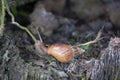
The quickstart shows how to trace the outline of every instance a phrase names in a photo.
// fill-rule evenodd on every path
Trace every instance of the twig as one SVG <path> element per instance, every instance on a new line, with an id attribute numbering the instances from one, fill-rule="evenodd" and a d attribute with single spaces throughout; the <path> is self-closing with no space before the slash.
<path id="1" fill-rule="evenodd" d="M 4 0 L 1 0 L 2 5 L 2 9 L 1 22 L 1 28 L 5 27 L 4 26 L 5 14 L 5 5 Z"/>
<path id="2" fill-rule="evenodd" d="M 33 34 L 25 27 L 16 22 L 15 21 L 14 15 L 12 13 L 9 8 L 7 1 L 5 0 L 6 8 L 9 15 L 10 15 L 12 20 L 12 24 L 16 25 L 17 26 L 21 29 L 26 31 L 28 33 L 35 43 L 37 42 L 37 40 Z"/>
<path id="3" fill-rule="evenodd" d="M 9 6 L 6 0 L 5 1 L 5 5 L 8 13 L 11 17 L 12 22 L 15 22 L 14 16 L 11 12 L 9 8 Z"/>
<path id="4" fill-rule="evenodd" d="M 0 30 L 0 35 L 2 35 L 4 30 L 4 26 L 5 16 L 5 5 L 4 0 L 1 0 L 2 5 L 2 9 L 0 10 L 2 10 L 1 14 L 2 12 L 1 16 L 1 20 L 0 21 L 1 21 Z"/>
<path id="5" fill-rule="evenodd" d="M 13 22 L 11 23 L 17 26 L 21 29 L 26 31 L 28 33 L 35 43 L 37 42 L 37 40 L 33 34 L 25 27 L 16 22 Z"/>
<path id="6" fill-rule="evenodd" d="M 102 31 L 104 27 L 104 24 L 102 28 L 98 33 L 96 39 L 95 39 L 92 41 L 91 41 L 84 43 L 76 45 L 76 46 L 80 47 L 81 46 L 89 45 L 95 43 L 100 40 L 100 39 L 102 32 Z"/>

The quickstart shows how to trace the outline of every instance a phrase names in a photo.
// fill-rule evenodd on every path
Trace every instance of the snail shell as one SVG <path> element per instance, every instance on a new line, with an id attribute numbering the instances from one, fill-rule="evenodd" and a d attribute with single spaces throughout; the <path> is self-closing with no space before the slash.
<path id="1" fill-rule="evenodd" d="M 66 63 L 70 61 L 76 56 L 81 54 L 85 52 L 84 50 L 80 48 L 75 46 L 71 46 L 66 44 L 58 43 L 54 44 L 52 44 L 52 45 L 48 47 L 47 53 L 51 55 L 57 59 L 59 61 L 63 63 Z"/>
<path id="2" fill-rule="evenodd" d="M 47 52 L 48 50 L 48 54 L 52 55 L 54 57 L 59 61 L 63 63 L 66 63 L 70 61 L 70 59 L 71 61 L 74 55 L 73 54 L 73 50 L 72 52 L 71 46 L 70 46 L 66 44 L 57 43 L 55 44 L 54 44 L 50 46 L 49 45 Z"/>

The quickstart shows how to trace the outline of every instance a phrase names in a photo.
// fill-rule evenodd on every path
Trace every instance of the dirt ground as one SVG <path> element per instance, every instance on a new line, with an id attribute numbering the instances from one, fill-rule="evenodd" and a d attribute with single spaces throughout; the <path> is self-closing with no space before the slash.
<path id="1" fill-rule="evenodd" d="M 101 55 L 101 51 L 106 50 L 104 49 L 108 47 L 109 42 L 111 38 L 119 37 L 120 35 L 120 28 L 116 27 L 117 26 L 113 22 L 105 18 L 110 18 L 105 15 L 96 18 L 92 17 L 89 17 L 89 20 L 86 20 L 87 18 L 83 16 L 81 19 L 75 10 L 76 14 L 77 15 L 73 15 L 74 13 L 75 12 L 70 12 L 70 13 L 66 11 L 62 12 L 63 8 L 63 4 L 64 5 L 68 3 L 64 3 L 64 0 L 62 1 L 60 6 L 61 6 L 59 11 L 58 8 L 54 9 L 54 7 L 49 8 L 51 9 L 46 8 L 50 13 L 50 17 L 47 16 L 45 20 L 42 20 L 45 22 L 44 24 L 49 27 L 44 27 L 42 26 L 44 31 L 40 30 L 42 28 L 38 26 L 39 27 L 29 27 L 32 25 L 36 26 L 39 25 L 34 19 L 31 19 L 31 15 L 33 18 L 37 19 L 34 17 L 34 7 L 33 10 L 29 11 L 29 7 L 30 8 L 34 6 L 37 2 L 24 5 L 20 6 L 17 7 L 18 13 L 20 12 L 24 12 L 25 11 L 29 13 L 29 16 L 22 16 L 17 14 L 15 17 L 16 21 L 22 25 L 27 27 L 34 35 L 37 39 L 39 39 L 38 35 L 35 30 L 38 29 L 44 42 L 46 46 L 52 45 L 54 43 L 65 43 L 69 45 L 73 45 L 87 42 L 95 39 L 99 30 L 101 29 L 104 24 L 106 26 L 105 27 L 102 32 L 101 40 L 100 40 L 96 43 L 86 46 L 80 47 L 85 50 L 85 53 L 74 58 L 74 59 L 67 63 L 62 63 L 58 61 L 53 57 L 49 55 L 45 55 L 40 57 L 36 55 L 36 51 L 33 40 L 31 38 L 25 31 L 10 23 L 10 18 L 7 14 L 6 16 L 5 29 L 3 37 L 0 40 L 0 80 L 52 80 L 88 80 L 90 77 L 90 75 L 87 75 L 88 79 L 84 79 L 86 72 L 87 68 L 83 67 L 83 69 L 82 69 L 80 64 L 84 63 L 84 61 L 89 60 L 96 59 L 100 59 Z M 49 21 L 49 17 L 51 21 L 51 18 L 55 21 L 50 23 L 46 21 L 47 18 Z M 44 3 L 41 4 L 49 5 L 49 0 L 48 2 L 48 4 L 46 0 L 45 1 Z M 68 4 L 67 6 L 65 10 L 69 10 L 70 3 L 68 7 Z M 28 8 L 28 11 L 26 11 L 26 8 L 22 9 L 25 5 Z M 57 18 L 59 22 L 55 22 Z M 41 20 L 41 16 L 40 19 L 38 18 L 37 20 Z M 39 24 L 41 26 L 43 22 Z M 45 33 L 48 32 L 51 31 L 50 33 Z M 53 26 L 57 26 L 58 27 L 53 27 Z M 36 15 L 38 15 L 37 12 Z"/>

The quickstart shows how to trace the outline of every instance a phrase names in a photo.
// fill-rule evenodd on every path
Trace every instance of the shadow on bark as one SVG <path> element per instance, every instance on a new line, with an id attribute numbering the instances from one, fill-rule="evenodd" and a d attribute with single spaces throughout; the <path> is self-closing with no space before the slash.
<path id="1" fill-rule="evenodd" d="M 74 62 L 68 65 L 67 71 L 66 74 L 70 76 L 64 76 L 64 78 L 60 78 L 60 77 L 53 76 L 54 73 L 49 73 L 49 71 L 38 66 L 33 66 L 28 63 L 25 63 L 23 59 L 19 56 L 20 53 L 18 48 L 14 45 L 12 40 L 9 36 L 5 35 L 4 35 L 2 39 L 0 41 L 1 46 L 0 47 L 0 80 L 77 80 L 82 79 L 81 77 L 73 79 L 72 76 L 71 77 L 73 71 L 77 70 L 78 73 L 84 73 L 85 80 L 120 80 L 119 72 L 120 70 L 120 38 L 112 38 L 109 43 L 108 47 L 104 50 L 101 51 L 101 55 L 99 59 L 93 59 L 95 58 L 88 60 L 84 60 L 82 58 L 80 62 Z M 74 63 L 75 64 L 77 64 L 76 67 L 73 68 Z M 52 67 L 51 69 L 53 69 Z"/>

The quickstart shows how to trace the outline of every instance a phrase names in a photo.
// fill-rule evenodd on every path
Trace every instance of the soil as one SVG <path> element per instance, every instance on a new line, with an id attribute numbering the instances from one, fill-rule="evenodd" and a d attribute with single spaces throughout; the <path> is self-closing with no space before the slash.
<path id="1" fill-rule="evenodd" d="M 1 68 L 0 76 L 0 80 L 20 80 L 21 77 L 23 77 L 23 80 L 80 80 L 82 79 L 85 73 L 84 73 L 86 71 L 80 71 L 79 68 L 78 63 L 84 60 L 91 60 L 92 58 L 97 59 L 99 59 L 101 55 L 100 52 L 106 48 L 111 38 L 118 37 L 120 36 L 120 31 L 113 25 L 111 29 L 104 29 L 102 32 L 101 41 L 100 39 L 97 43 L 81 47 L 87 51 L 82 55 L 75 57 L 71 62 L 64 64 L 65 63 L 61 63 L 51 56 L 48 55 L 39 57 L 39 56 L 36 55 L 36 52 L 33 40 L 31 38 L 26 32 L 18 28 L 17 26 L 10 24 L 10 18 L 8 17 L 7 16 L 4 34 L 2 38 L 0 40 L 0 70 Z M 82 20 L 78 19 L 74 19 L 78 22 L 74 24 L 72 23 L 67 23 L 60 25 L 55 29 L 53 31 L 52 35 L 49 36 L 49 37 L 41 33 L 42 38 L 45 44 L 48 46 L 54 43 L 60 42 L 61 43 L 65 43 L 71 45 L 79 44 L 80 43 L 84 43 L 95 39 L 97 34 L 99 30 L 94 30 L 90 27 L 83 27 L 86 29 L 81 28 L 83 24 L 83 26 L 85 26 L 89 24 L 89 22 Z M 24 16 L 28 18 L 26 18 L 17 16 L 16 19 L 16 21 L 20 23 L 20 24 L 29 27 L 26 25 L 30 24 L 29 18 L 28 16 Z M 35 37 L 39 39 L 38 35 L 36 34 L 34 34 Z M 79 74 L 79 76 L 70 74 L 72 73 Z M 73 66 L 73 64 L 76 68 L 75 71 Z M 106 19 L 100 19 L 101 21 L 103 20 L 104 21 Z M 11 76 L 4 76 L 6 75 L 10 75 L 11 73 Z M 84 74 L 83 75 L 81 74 L 80 76 L 80 72 Z M 65 17 L 63 14 L 61 15 L 64 17 Z M 57 14 L 52 13 L 55 15 Z M 69 16 L 66 17 L 69 18 Z M 34 75 L 34 76 L 32 75 L 33 73 Z M 16 77 L 14 76 L 15 74 L 16 76 Z M 19 6 L 18 9 L 20 8 Z M 100 23 L 96 24 L 97 25 Z M 77 68 L 76 66 L 77 64 Z M 72 65 L 72 69 L 71 67 Z M 26 70 L 26 74 L 25 72 Z M 26 76 L 27 74 L 27 78 Z"/>

